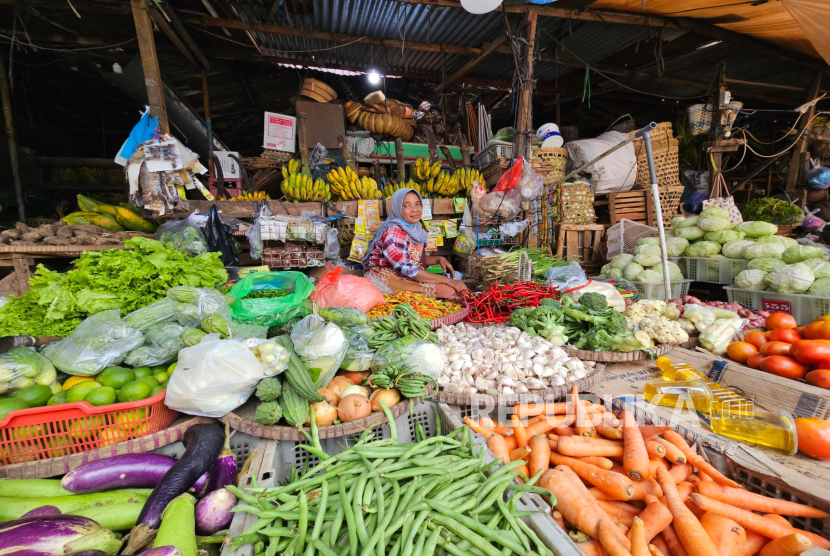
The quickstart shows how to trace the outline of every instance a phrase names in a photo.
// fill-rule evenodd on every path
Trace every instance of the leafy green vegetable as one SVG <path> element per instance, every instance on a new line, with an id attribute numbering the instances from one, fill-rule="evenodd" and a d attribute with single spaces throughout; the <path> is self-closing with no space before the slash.
<path id="1" fill-rule="evenodd" d="M 750 201 L 743 210 L 743 215 L 746 220 L 755 221 L 761 221 L 779 224 L 800 224 L 804 218 L 804 214 L 798 206 L 793 203 L 784 200 L 765 197 L 759 197 Z"/>
<path id="2" fill-rule="evenodd" d="M 369 319 L 366 313 L 355 308 L 347 307 L 330 307 L 319 310 L 319 315 L 326 320 L 342 327 L 345 326 L 364 325 L 368 323 Z"/>

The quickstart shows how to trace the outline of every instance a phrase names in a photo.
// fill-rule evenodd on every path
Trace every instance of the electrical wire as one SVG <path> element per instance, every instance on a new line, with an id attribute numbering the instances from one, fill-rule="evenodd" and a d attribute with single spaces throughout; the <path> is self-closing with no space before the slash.
<path id="1" fill-rule="evenodd" d="M 97 50 L 113 48 L 124 45 L 137 40 L 137 36 L 128 40 L 110 45 L 87 47 L 82 47 L 71 49 L 46 47 L 34 44 L 30 42 L 23 41 L 14 37 L 10 37 L 6 35 L 0 34 L 0 38 L 6 39 L 11 42 L 20 44 L 34 48 L 47 51 L 64 52 L 73 52 Z"/>

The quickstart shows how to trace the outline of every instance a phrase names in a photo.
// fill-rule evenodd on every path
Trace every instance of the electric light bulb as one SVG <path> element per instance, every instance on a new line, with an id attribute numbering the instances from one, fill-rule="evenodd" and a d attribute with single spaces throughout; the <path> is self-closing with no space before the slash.
<path id="1" fill-rule="evenodd" d="M 372 84 L 378 84 L 380 81 L 380 75 L 374 70 L 373 70 L 368 74 L 367 75 L 368 81 Z"/>

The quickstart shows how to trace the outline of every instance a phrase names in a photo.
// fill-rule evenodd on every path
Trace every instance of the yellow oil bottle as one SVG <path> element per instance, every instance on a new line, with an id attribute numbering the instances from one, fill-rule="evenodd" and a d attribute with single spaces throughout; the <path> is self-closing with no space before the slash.
<path id="1" fill-rule="evenodd" d="M 689 380 L 687 381 L 660 381 L 645 383 L 644 388 L 644 394 L 647 401 L 658 405 L 677 408 L 693 406 L 695 411 L 709 414 L 713 398 L 712 393 L 707 385 L 702 380 Z"/>
<path id="2" fill-rule="evenodd" d="M 662 378 L 666 381 L 701 381 L 707 386 L 712 396 L 712 407 L 716 407 L 733 414 L 754 412 L 754 403 L 750 400 L 710 379 L 690 365 L 682 362 L 676 363 L 666 357 L 660 357 L 654 362 L 662 372 Z M 701 411 L 708 414 L 708 411 Z"/>
<path id="3" fill-rule="evenodd" d="M 797 436 L 793 416 L 785 411 L 776 414 L 755 412 L 751 413 L 729 414 L 725 412 L 716 411 L 709 415 L 709 425 L 714 433 L 732 439 L 747 443 L 756 444 L 784 451 L 792 455 L 797 452 Z"/>

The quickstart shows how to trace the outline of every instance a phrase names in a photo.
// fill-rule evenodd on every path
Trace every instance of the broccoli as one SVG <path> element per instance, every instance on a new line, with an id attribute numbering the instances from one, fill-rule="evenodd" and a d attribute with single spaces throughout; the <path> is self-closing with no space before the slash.
<path id="1" fill-rule="evenodd" d="M 551 298 L 545 298 L 541 300 L 540 306 L 550 306 L 561 309 L 562 305 L 562 303 L 558 300 Z"/>
<path id="2" fill-rule="evenodd" d="M 533 327 L 531 323 L 534 309 L 520 308 L 513 311 L 510 316 L 510 324 L 523 330 L 531 336 L 535 336 L 539 334 Z"/>
<path id="3" fill-rule="evenodd" d="M 608 307 L 607 298 L 602 294 L 595 292 L 588 292 L 579 297 L 579 304 L 580 304 L 589 309 L 597 311 L 605 311 Z"/>
<path id="4" fill-rule="evenodd" d="M 593 328 L 576 343 L 573 345 L 578 349 L 586 349 L 594 351 L 608 351 L 629 352 L 637 350 L 646 350 L 654 345 L 647 336 L 640 333 L 625 332 L 613 335 L 608 333 L 605 329 Z"/>
<path id="5" fill-rule="evenodd" d="M 565 315 L 575 320 L 586 323 L 594 327 L 599 327 L 605 329 L 612 335 L 620 333 L 627 329 L 627 323 L 624 315 L 615 310 L 595 311 L 574 303 L 565 305 L 564 310 Z"/>

